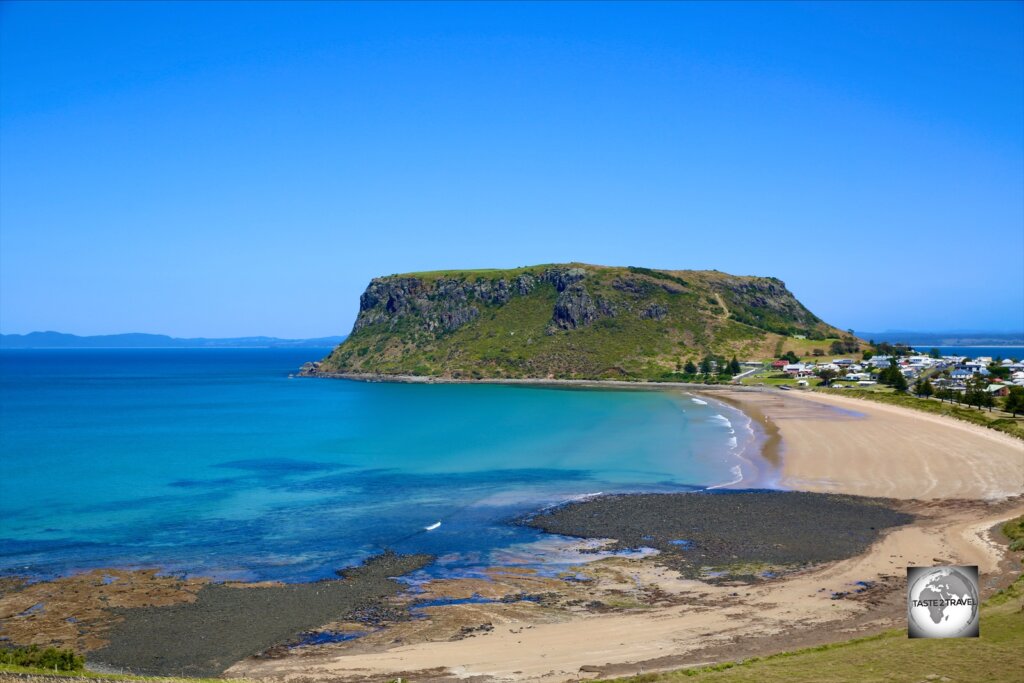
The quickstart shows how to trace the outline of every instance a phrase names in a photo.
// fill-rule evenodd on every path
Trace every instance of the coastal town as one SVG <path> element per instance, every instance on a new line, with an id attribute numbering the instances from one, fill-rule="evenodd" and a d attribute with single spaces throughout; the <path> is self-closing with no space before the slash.
<path id="1" fill-rule="evenodd" d="M 875 355 L 868 351 L 862 353 L 861 358 L 839 357 L 819 360 L 812 358 L 801 359 L 791 352 L 786 356 L 738 375 L 734 380 L 747 384 L 771 384 L 783 389 L 822 387 L 836 390 L 891 391 L 987 409 L 1000 409 L 1013 414 L 1024 412 L 1024 359 L 989 356 L 943 355 L 936 349 L 924 355 L 909 347 L 885 345 L 887 352 Z"/>

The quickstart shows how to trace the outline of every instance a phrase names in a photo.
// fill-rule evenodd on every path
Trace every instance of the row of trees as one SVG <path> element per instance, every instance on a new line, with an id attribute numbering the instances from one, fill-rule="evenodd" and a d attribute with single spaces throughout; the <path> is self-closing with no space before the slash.
<path id="1" fill-rule="evenodd" d="M 918 396 L 925 397 L 933 396 L 941 401 L 948 401 L 981 409 L 987 408 L 991 411 L 993 407 L 999 407 L 999 403 L 993 394 L 984 390 L 981 385 L 970 386 L 963 392 L 951 389 L 941 389 L 935 390 L 928 381 L 915 383 L 915 392 Z M 1009 388 L 1009 392 L 1002 403 L 1002 408 L 1015 416 L 1019 413 L 1024 413 L 1024 387 L 1016 386 Z"/>
<path id="2" fill-rule="evenodd" d="M 948 400 L 952 403 L 956 403 L 973 407 L 992 409 L 996 405 L 995 398 L 991 393 L 977 389 L 968 389 L 962 392 L 950 389 L 941 389 L 934 392 L 935 397 L 942 401 Z"/>
<path id="3" fill-rule="evenodd" d="M 686 376 L 693 377 L 703 375 L 706 379 L 716 375 L 720 378 L 730 378 L 740 373 L 741 369 L 740 363 L 735 356 L 729 361 L 722 357 L 707 354 L 698 365 L 689 359 L 682 367 L 677 366 Z"/>

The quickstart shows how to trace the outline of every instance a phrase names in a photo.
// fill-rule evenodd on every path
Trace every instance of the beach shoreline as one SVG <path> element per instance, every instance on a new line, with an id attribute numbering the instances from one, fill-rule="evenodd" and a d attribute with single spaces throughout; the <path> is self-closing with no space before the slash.
<path id="1" fill-rule="evenodd" d="M 754 463 L 742 479 L 721 488 L 763 488 L 768 472 L 777 477 L 778 488 L 881 499 L 914 521 L 882 531 L 864 552 L 777 575 L 755 561 L 752 580 L 686 578 L 655 558 L 614 557 L 586 563 L 564 577 L 543 576 L 525 566 L 492 566 L 483 578 L 433 579 L 413 592 L 392 594 L 373 608 L 384 617 L 370 628 L 358 621 L 330 622 L 318 628 L 340 641 L 292 648 L 281 646 L 234 663 L 224 675 L 263 679 L 358 680 L 401 676 L 423 681 L 474 678 L 519 681 L 563 681 L 571 678 L 630 674 L 751 656 L 871 634 L 900 624 L 905 611 L 900 581 L 906 566 L 942 563 L 980 565 L 985 595 L 1008 583 L 1021 569 L 991 532 L 998 523 L 1024 513 L 1024 495 L 1015 482 L 1024 482 L 1024 443 L 989 430 L 896 407 L 810 393 L 686 384 L 532 380 L 491 383 L 584 388 L 667 390 L 720 403 L 745 414 L 755 434 L 740 455 Z M 205 587 L 176 588 L 173 610 L 186 611 Z M 402 617 L 417 599 L 429 603 L 412 619 Z M 101 580 L 83 588 L 78 581 L 73 590 L 104 591 Z M 161 615 L 150 608 L 149 622 L 159 627 Z"/>
<path id="2" fill-rule="evenodd" d="M 531 380 L 495 383 L 581 387 L 677 390 L 721 401 L 743 411 L 764 432 L 762 457 L 777 464 L 781 488 L 890 498 L 894 506 L 917 516 L 913 523 L 888 530 L 864 552 L 850 559 L 831 562 L 741 592 L 659 573 L 650 559 L 633 563 L 602 561 L 611 573 L 624 568 L 632 580 L 619 577 L 619 586 L 647 580 L 659 591 L 673 594 L 685 606 L 656 604 L 639 613 L 576 615 L 566 621 L 513 618 L 507 631 L 499 628 L 457 645 L 426 639 L 387 646 L 365 643 L 309 655 L 299 663 L 241 663 L 228 673 L 275 678 L 294 675 L 351 679 L 408 673 L 421 680 L 450 680 L 472 676 L 502 680 L 551 681 L 598 676 L 627 675 L 752 656 L 872 634 L 902 624 L 905 567 L 939 564 L 977 564 L 982 570 L 984 594 L 1009 583 L 1020 571 L 1020 565 L 992 535 L 1002 521 L 1024 514 L 1024 444 L 989 430 L 913 411 L 796 392 L 690 384 Z M 484 619 L 479 609 L 466 619 Z"/>
<path id="3" fill-rule="evenodd" d="M 912 409 L 817 392 L 752 391 L 723 389 L 715 394 L 756 416 L 757 420 L 777 430 L 780 449 L 780 485 L 787 489 L 918 500 L 941 499 L 1001 500 L 1024 494 L 1024 442 L 994 430 Z"/>

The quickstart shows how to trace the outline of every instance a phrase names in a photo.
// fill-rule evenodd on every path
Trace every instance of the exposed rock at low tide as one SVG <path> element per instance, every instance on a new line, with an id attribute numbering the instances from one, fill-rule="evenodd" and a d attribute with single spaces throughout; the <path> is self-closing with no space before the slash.
<path id="1" fill-rule="evenodd" d="M 542 512 L 522 522 L 547 532 L 569 536 L 616 539 L 613 549 L 655 548 L 661 552 L 656 561 L 692 577 L 700 576 L 705 568 L 770 567 L 797 567 L 842 559 L 863 553 L 886 528 L 911 523 L 913 516 L 890 508 L 884 500 L 831 494 L 779 491 L 746 491 L 738 492 L 698 492 L 670 494 L 611 495 L 588 499 Z M 729 580 L 739 578 L 732 571 Z"/>
<path id="2" fill-rule="evenodd" d="M 160 606 L 113 610 L 123 620 L 109 628 L 107 647 L 89 654 L 88 661 L 105 665 L 110 668 L 152 675 L 216 676 L 239 660 L 293 639 L 296 634 L 336 620 L 367 620 L 381 612 L 382 601 L 401 592 L 405 587 L 390 577 L 400 576 L 425 566 L 432 558 L 425 555 L 400 555 L 385 553 L 371 559 L 363 565 L 340 572 L 341 579 L 307 583 L 248 586 L 244 585 L 206 584 L 196 592 L 192 601 Z"/>

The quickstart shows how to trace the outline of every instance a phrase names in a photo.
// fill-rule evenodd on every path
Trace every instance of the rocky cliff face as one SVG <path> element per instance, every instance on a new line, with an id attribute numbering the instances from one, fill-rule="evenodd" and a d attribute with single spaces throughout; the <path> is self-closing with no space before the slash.
<path id="1" fill-rule="evenodd" d="M 352 333 L 382 325 L 391 330 L 412 326 L 429 333 L 454 331 L 479 317 L 481 307 L 504 305 L 514 296 L 527 296 L 540 284 L 551 284 L 559 294 L 552 314 L 551 325 L 561 329 L 572 329 L 592 323 L 600 315 L 614 315 L 614 308 L 603 302 L 600 310 L 581 282 L 586 275 L 586 270 L 576 267 L 550 267 L 536 276 L 530 273 L 521 273 L 512 278 L 480 279 L 472 281 L 457 277 L 437 279 L 429 283 L 417 277 L 400 276 L 374 279 L 360 298 L 360 309 Z"/>
<path id="2" fill-rule="evenodd" d="M 362 372 L 453 376 L 524 377 L 645 377 L 669 371 L 684 361 L 709 353 L 760 353 L 780 335 L 799 334 L 820 339 L 841 334 L 808 311 L 777 279 L 733 276 L 713 271 L 671 271 L 564 264 L 499 271 L 456 271 L 391 276 L 373 279 L 360 298 L 360 309 L 351 335 L 314 372 Z"/>

